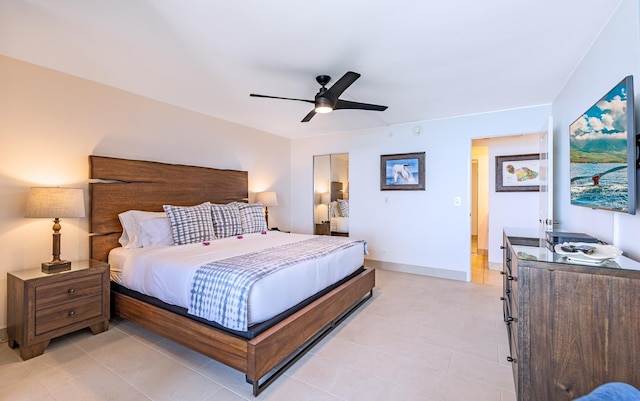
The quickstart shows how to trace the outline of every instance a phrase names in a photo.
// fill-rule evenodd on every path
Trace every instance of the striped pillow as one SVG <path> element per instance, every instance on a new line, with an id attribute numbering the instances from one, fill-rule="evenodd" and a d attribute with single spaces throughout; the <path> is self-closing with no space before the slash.
<path id="1" fill-rule="evenodd" d="M 268 230 L 262 204 L 258 203 L 249 204 L 236 202 L 235 204 L 238 208 L 240 215 L 243 234 L 257 233 Z"/>
<path id="2" fill-rule="evenodd" d="M 344 217 L 349 217 L 349 202 L 348 200 L 344 200 L 340 199 L 337 201 L 341 212 L 341 215 Z"/>
<path id="3" fill-rule="evenodd" d="M 211 209 L 213 222 L 214 234 L 216 238 L 224 238 L 236 235 L 242 234 L 242 227 L 240 213 L 236 204 L 233 203 L 229 204 L 212 204 Z"/>
<path id="4" fill-rule="evenodd" d="M 181 245 L 209 241 L 215 239 L 211 209 L 211 205 L 208 201 L 195 206 L 184 206 L 162 205 L 169 219 L 173 240 L 175 245 Z"/>

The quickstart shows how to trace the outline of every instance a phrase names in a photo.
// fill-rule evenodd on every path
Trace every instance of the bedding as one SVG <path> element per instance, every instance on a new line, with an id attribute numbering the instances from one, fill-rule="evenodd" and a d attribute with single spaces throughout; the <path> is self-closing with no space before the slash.
<path id="1" fill-rule="evenodd" d="M 330 220 L 330 231 L 332 232 L 345 233 L 349 233 L 349 218 L 347 217 L 335 217 Z"/>
<path id="2" fill-rule="evenodd" d="M 336 233 L 349 234 L 349 204 L 348 200 L 343 200 L 341 199 L 336 201 L 331 202 L 329 207 L 330 225 L 330 231 Z"/>
<path id="3" fill-rule="evenodd" d="M 158 245 L 146 248 L 125 249 L 121 247 L 113 249 L 108 256 L 114 280 L 130 289 L 159 299 L 164 302 L 189 309 L 191 299 L 191 284 L 198 268 L 212 261 L 219 261 L 249 253 L 300 242 L 314 237 L 309 235 L 284 233 L 276 231 L 267 231 L 263 233 L 248 234 L 205 242 L 178 246 L 166 245 Z M 247 318 L 249 325 L 267 320 L 354 272 L 363 265 L 366 248 L 364 243 L 360 242 L 354 246 L 314 259 L 306 260 L 283 268 L 262 278 L 252 286 L 248 296 Z"/>

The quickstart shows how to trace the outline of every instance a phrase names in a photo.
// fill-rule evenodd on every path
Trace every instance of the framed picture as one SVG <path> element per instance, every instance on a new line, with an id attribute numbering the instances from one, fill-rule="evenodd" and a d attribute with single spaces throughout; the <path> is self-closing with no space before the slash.
<path id="1" fill-rule="evenodd" d="M 496 156 L 496 192 L 512 192 L 539 191 L 540 179 L 539 181 L 540 165 L 539 154 L 527 154 L 523 155 L 503 156 Z"/>
<path id="2" fill-rule="evenodd" d="M 380 162 L 380 190 L 425 190 L 425 152 L 419 153 L 409 153 L 401 154 L 381 155 Z"/>

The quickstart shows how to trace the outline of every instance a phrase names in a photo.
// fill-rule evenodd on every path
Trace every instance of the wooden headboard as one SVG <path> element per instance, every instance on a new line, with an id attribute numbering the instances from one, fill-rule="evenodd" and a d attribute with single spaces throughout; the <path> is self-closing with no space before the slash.
<path id="1" fill-rule="evenodd" d="M 106 262 L 110 250 L 119 246 L 118 240 L 122 232 L 122 228 L 117 215 L 128 210 L 163 211 L 164 204 L 181 205 L 194 205 L 207 201 L 214 203 L 228 203 L 234 201 L 246 201 L 248 197 L 248 175 L 247 171 L 229 170 L 146 161 L 123 159 L 90 155 L 89 160 L 90 171 L 89 178 L 94 181 L 89 183 L 90 203 L 90 258 Z"/>

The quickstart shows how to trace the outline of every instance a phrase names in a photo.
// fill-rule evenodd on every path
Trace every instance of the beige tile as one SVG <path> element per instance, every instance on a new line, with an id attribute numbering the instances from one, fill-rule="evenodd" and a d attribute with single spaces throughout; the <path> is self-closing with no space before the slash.
<path id="1" fill-rule="evenodd" d="M 0 389 L 0 400 L 5 401 L 55 401 L 55 398 L 47 392 L 46 388 L 37 381 L 29 377 L 16 380 L 7 384 Z"/>
<path id="2" fill-rule="evenodd" d="M 253 396 L 247 396 L 248 398 L 243 397 L 229 390 L 224 388 L 220 388 L 220 389 L 205 399 L 205 401 L 245 401 L 249 400 L 254 399 Z"/>
<path id="3" fill-rule="evenodd" d="M 164 355 L 182 364 L 195 370 L 197 370 L 210 362 L 211 358 L 208 357 L 174 342 L 170 340 L 164 339 L 162 341 L 151 344 L 151 348 L 155 349 Z"/>
<path id="4" fill-rule="evenodd" d="M 500 400 L 501 394 L 501 389 L 492 386 L 483 381 L 474 380 L 463 377 L 447 374 L 439 377 L 439 381 L 431 388 L 429 394 L 445 401 L 458 401 L 462 400 L 485 401 L 489 401 Z"/>
<path id="5" fill-rule="evenodd" d="M 342 401 L 343 399 L 324 391 L 313 385 L 299 381 L 291 377 L 286 377 L 280 385 L 267 389 L 266 396 L 267 396 L 266 400 L 273 401 L 289 400 L 304 401 Z"/>
<path id="6" fill-rule="evenodd" d="M 277 380 L 271 387 L 267 388 L 266 393 L 262 393 L 256 398 L 252 396 L 252 385 L 246 382 L 245 374 L 213 360 L 212 361 L 198 369 L 198 373 L 211 380 L 219 384 L 226 389 L 245 398 L 255 400 L 265 400 L 269 390 L 278 385 L 282 379 L 286 379 L 286 375 Z"/>
<path id="7" fill-rule="evenodd" d="M 91 400 L 110 401 L 127 400 L 136 401 L 148 400 L 150 399 L 123 379 L 101 365 L 97 364 L 94 360 L 88 360 L 80 366 L 75 367 L 73 374 L 75 376 L 73 380 L 66 380 L 64 384 L 47 381 L 47 387 L 56 400 Z M 43 381 L 42 375 L 38 378 Z"/>
<path id="8" fill-rule="evenodd" d="M 502 396 L 501 401 L 517 401 L 516 397 L 515 392 L 510 392 L 503 390 L 502 391 Z"/>
<path id="9" fill-rule="evenodd" d="M 349 401 L 372 400 L 432 400 L 418 389 L 407 387 L 379 378 L 372 369 L 365 371 L 357 370 L 317 356 L 302 359 L 299 364 L 292 369 L 292 377 L 312 386 L 320 388 L 336 396 Z"/>
<path id="10" fill-rule="evenodd" d="M 501 365 L 497 363 L 492 363 L 481 359 L 459 354 L 455 354 L 452 360 L 452 366 L 450 372 L 455 375 L 476 381 L 485 383 L 498 388 L 510 391 L 514 389 L 512 370 L 510 367 Z"/>
<path id="11" fill-rule="evenodd" d="M 204 400 L 212 393 L 216 392 L 222 388 L 219 384 L 176 362 L 167 358 L 155 360 L 143 369 L 130 373 L 125 377 L 126 381 L 153 400 L 180 400 L 189 401 Z"/>
<path id="12" fill-rule="evenodd" d="M 511 365 L 506 362 L 508 347 L 499 298 L 502 286 L 460 282 L 379 270 L 374 297 L 257 397 L 253 398 L 251 385 L 247 383 L 243 374 L 125 320 L 113 318 L 109 331 L 94 336 L 88 329 L 53 340 L 44 355 L 23 362 L 18 352 L 1 343 L 0 351 L 0 400 L 173 400 L 177 399 L 216 401 L 265 400 L 326 400 L 357 401 L 361 400 L 482 401 L 515 401 Z"/>

